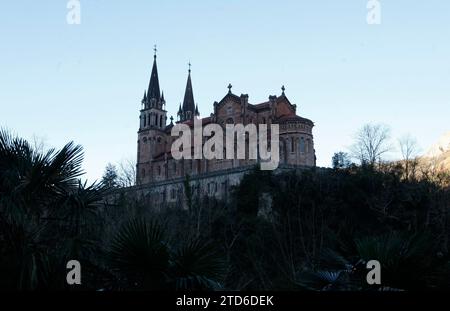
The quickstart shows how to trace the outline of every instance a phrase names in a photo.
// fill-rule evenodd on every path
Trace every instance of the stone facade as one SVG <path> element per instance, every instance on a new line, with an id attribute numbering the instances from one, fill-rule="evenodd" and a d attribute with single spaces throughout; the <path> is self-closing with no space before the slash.
<path id="1" fill-rule="evenodd" d="M 194 193 L 222 198 L 226 198 L 230 185 L 238 184 L 244 173 L 256 164 L 258 160 L 245 159 L 235 159 L 229 160 L 221 159 L 205 160 L 207 159 L 174 160 L 170 152 L 173 141 L 179 137 L 171 137 L 171 130 L 174 125 L 172 116 L 171 121 L 167 126 L 167 113 L 165 109 L 166 103 L 163 96 L 159 90 L 159 82 L 155 55 L 151 77 L 148 90 L 144 94 L 140 116 L 137 146 L 137 186 L 143 196 L 154 192 L 161 202 L 176 202 L 182 198 L 183 186 L 183 181 L 186 175 L 190 176 Z M 269 96 L 268 101 L 257 104 L 249 104 L 249 97 L 246 93 L 239 96 L 232 93 L 232 86 L 229 85 L 227 94 L 219 101 L 213 103 L 213 111 L 209 117 L 199 119 L 204 126 L 211 123 L 219 124 L 224 128 L 226 124 L 268 124 L 278 124 L 280 133 L 280 167 L 314 167 L 316 162 L 312 130 L 314 125 L 312 121 L 301 117 L 296 114 L 297 109 L 296 105 L 291 103 L 285 94 L 284 86 L 280 96 Z M 178 111 L 177 123 L 183 123 L 193 128 L 194 118 L 199 118 L 198 107 L 194 104 L 194 100 L 191 77 L 191 70 L 189 70 L 184 100 Z"/>
<path id="2" fill-rule="evenodd" d="M 175 207 L 187 208 L 187 201 L 185 193 L 186 181 L 186 176 L 182 177 L 172 178 L 161 181 L 156 181 L 127 188 L 118 189 L 108 197 L 112 202 L 117 201 L 120 195 L 130 195 L 138 201 L 147 203 L 154 208 Z M 190 186 L 193 201 L 197 202 L 206 196 L 207 197 L 223 201 L 228 201 L 231 189 L 239 184 L 245 174 L 252 172 L 256 167 L 253 165 L 243 166 L 189 176 L 189 188 Z M 309 168 L 304 166 L 282 164 L 274 171 L 274 175 L 284 172 L 300 171 Z M 271 196 L 265 198 L 263 194 L 262 200 L 271 200 Z"/>

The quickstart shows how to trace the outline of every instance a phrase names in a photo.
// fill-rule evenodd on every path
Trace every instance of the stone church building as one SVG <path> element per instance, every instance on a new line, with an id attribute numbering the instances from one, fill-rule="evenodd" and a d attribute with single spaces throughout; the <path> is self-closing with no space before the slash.
<path id="1" fill-rule="evenodd" d="M 184 205 L 184 182 L 188 174 L 193 195 L 199 197 L 210 196 L 225 200 L 229 192 L 230 186 L 238 184 L 245 173 L 254 168 L 259 160 L 243 159 L 192 159 L 174 160 L 171 154 L 171 147 L 174 140 L 179 137 L 171 137 L 171 130 L 175 122 L 189 125 L 193 131 L 194 118 L 200 118 L 200 112 L 195 102 L 190 67 L 188 74 L 183 103 L 179 105 L 176 122 L 172 117 L 168 120 L 164 95 L 160 89 L 156 57 L 155 53 L 149 85 L 141 102 L 137 147 L 136 188 L 141 196 L 151 197 L 154 204 L 175 203 Z M 230 83 L 227 94 L 220 100 L 213 103 L 212 112 L 209 116 L 200 119 L 204 126 L 211 123 L 215 123 L 224 126 L 228 124 L 256 124 L 279 125 L 279 153 L 280 161 L 277 171 L 316 166 L 316 161 L 312 131 L 314 123 L 310 120 L 297 115 L 297 106 L 286 97 L 284 85 L 281 89 L 281 94 L 269 96 L 267 101 L 251 105 L 248 94 L 235 95 L 232 91 L 232 87 Z"/>

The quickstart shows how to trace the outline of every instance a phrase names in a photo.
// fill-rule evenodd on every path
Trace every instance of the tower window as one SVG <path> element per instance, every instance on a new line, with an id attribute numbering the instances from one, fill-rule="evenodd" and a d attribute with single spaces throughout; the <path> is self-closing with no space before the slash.
<path id="1" fill-rule="evenodd" d="M 305 141 L 303 137 L 300 139 L 300 143 L 299 145 L 300 151 L 301 153 L 305 153 L 306 150 Z"/>
<path id="2" fill-rule="evenodd" d="M 295 141 L 293 136 L 291 139 L 291 152 L 295 152 Z"/>

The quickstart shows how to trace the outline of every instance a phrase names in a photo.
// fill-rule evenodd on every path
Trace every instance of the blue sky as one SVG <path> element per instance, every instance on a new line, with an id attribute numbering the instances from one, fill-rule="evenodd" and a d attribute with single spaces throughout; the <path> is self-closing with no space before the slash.
<path id="1" fill-rule="evenodd" d="M 227 84 L 232 82 L 234 94 L 247 93 L 252 104 L 265 101 L 270 94 L 281 94 L 280 86 L 285 84 L 287 97 L 297 105 L 299 114 L 315 121 L 315 145 L 319 165 L 328 166 L 333 152 L 346 149 L 351 143 L 354 131 L 367 122 L 385 123 L 391 127 L 394 139 L 409 133 L 417 138 L 424 151 L 445 132 L 450 131 L 450 1 L 381 0 L 382 25 L 367 25 L 367 0 L 275 1 L 127 1 L 81 0 L 81 25 L 66 24 L 67 1 L 14 1 L 2 2 L 0 9 L 0 126 L 6 127 L 27 138 L 42 137 L 48 145 L 60 147 L 72 139 L 85 147 L 85 169 L 90 180 L 100 178 L 106 164 L 135 156 L 140 102 L 150 76 L 154 44 L 158 45 L 158 65 L 161 87 L 164 91 L 169 113 L 174 115 L 183 97 L 187 74 L 187 63 L 191 60 L 194 95 L 202 115 L 209 115 L 214 101 L 219 100 L 227 93 Z"/>

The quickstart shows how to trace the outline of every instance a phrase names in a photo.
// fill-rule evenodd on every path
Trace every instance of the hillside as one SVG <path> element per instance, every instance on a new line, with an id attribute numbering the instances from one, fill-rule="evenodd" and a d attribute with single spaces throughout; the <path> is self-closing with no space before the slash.
<path id="1" fill-rule="evenodd" d="M 432 145 L 428 151 L 422 159 L 437 168 L 446 170 L 450 170 L 450 132 L 448 132 L 441 136 L 441 137 L 436 143 Z"/>

